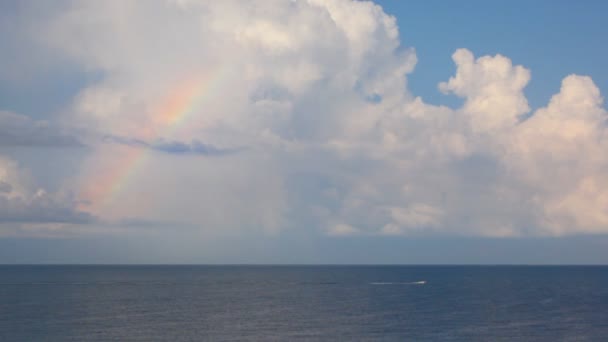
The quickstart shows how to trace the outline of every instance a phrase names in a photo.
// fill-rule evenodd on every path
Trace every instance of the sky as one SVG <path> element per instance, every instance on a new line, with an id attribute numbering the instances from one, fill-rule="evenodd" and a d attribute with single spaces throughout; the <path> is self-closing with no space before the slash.
<path id="1" fill-rule="evenodd" d="M 608 263 L 608 137 L 604 96 L 608 85 L 608 49 L 603 42 L 608 31 L 602 16 L 608 8 L 604 1 L 488 2 L 304 0 L 233 1 L 171 0 L 131 1 L 25 1 L 0 1 L 0 179 L 0 263 L 399 264 L 604 264 Z"/>

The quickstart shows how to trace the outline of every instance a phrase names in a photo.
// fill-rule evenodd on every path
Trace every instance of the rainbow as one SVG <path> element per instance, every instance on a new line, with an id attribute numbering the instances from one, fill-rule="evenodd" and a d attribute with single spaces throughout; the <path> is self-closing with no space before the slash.
<path id="1" fill-rule="evenodd" d="M 215 97 L 226 79 L 226 67 L 220 67 L 213 72 L 202 78 L 191 79 L 174 88 L 160 105 L 158 110 L 153 111 L 153 116 L 148 127 L 143 128 L 139 135 L 151 140 L 158 138 L 171 137 L 179 128 L 184 126 L 190 118 L 200 113 L 209 100 Z M 80 192 L 80 198 L 86 199 L 88 210 L 96 211 L 106 206 L 135 176 L 146 162 L 152 152 L 151 150 L 143 147 L 131 147 L 123 151 L 109 163 L 103 164 L 101 168 L 102 172 L 93 184 L 89 184 Z"/>

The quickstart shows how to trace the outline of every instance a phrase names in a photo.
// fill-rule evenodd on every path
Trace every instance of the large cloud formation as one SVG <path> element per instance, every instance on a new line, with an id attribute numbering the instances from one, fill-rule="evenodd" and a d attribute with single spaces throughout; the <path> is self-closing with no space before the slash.
<path id="1" fill-rule="evenodd" d="M 256 1 L 122 1 L 68 2 L 64 9 L 49 11 L 42 22 L 45 46 L 103 77 L 79 92 L 71 108 L 60 120 L 102 136 L 121 137 L 120 144 L 99 143 L 83 163 L 78 181 L 73 185 L 90 204 L 80 208 L 109 219 L 132 217 L 196 223 L 204 233 L 230 233 L 245 229 L 276 233 L 284 229 L 309 229 L 332 235 L 372 235 L 434 234 L 498 236 L 553 235 L 608 232 L 608 139 L 605 133 L 606 114 L 600 93 L 590 77 L 574 75 L 564 78 L 561 89 L 546 106 L 531 113 L 523 91 L 530 79 L 530 71 L 502 55 L 475 57 L 471 51 L 462 48 L 453 53 L 456 74 L 437 88 L 465 99 L 460 109 L 428 104 L 408 91 L 406 75 L 415 69 L 415 50 L 401 47 L 397 21 L 372 2 L 340 0 Z M 216 149 L 241 151 L 216 157 L 207 153 L 154 153 L 154 145 L 123 142 L 169 141 L 192 151 L 191 141 L 203 141 Z"/>

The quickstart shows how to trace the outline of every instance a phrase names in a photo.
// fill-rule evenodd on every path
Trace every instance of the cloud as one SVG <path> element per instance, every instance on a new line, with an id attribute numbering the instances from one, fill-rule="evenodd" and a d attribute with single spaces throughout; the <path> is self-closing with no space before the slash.
<path id="1" fill-rule="evenodd" d="M 216 147 L 212 145 L 202 143 L 198 140 L 194 140 L 190 143 L 186 143 L 174 140 L 170 141 L 159 139 L 152 142 L 148 142 L 140 139 L 132 138 L 128 138 L 117 136 L 108 136 L 103 137 L 103 141 L 107 143 L 113 143 L 132 147 L 145 148 L 169 154 L 184 155 L 188 155 L 192 154 L 196 155 L 217 156 L 225 155 L 237 152 L 241 149 L 224 149 Z"/>
<path id="2" fill-rule="evenodd" d="M 3 181 L 0 181 L 0 192 L 4 193 L 8 193 L 12 192 L 12 186 L 10 184 Z"/>
<path id="3" fill-rule="evenodd" d="M 522 236 L 608 233 L 608 144 L 605 131 L 606 114 L 600 93 L 590 77 L 575 75 L 564 78 L 561 89 L 545 107 L 532 111 L 524 94 L 532 72 L 501 55 L 475 57 L 469 49 L 458 49 L 452 56 L 456 69 L 454 75 L 438 85 L 439 91 L 465 99 L 460 108 L 430 105 L 408 90 L 407 77 L 418 61 L 414 50 L 401 45 L 396 19 L 371 2 L 340 0 L 221 2 L 185 0 L 177 1 L 98 1 L 69 3 L 38 24 L 51 51 L 102 77 L 81 90 L 60 121 L 102 132 L 107 143 L 95 147 L 84 161 L 71 185 L 79 190 L 78 197 L 92 203 L 86 210 L 106 220 L 141 217 L 155 221 L 189 221 L 206 234 L 236 234 L 246 231 L 273 233 L 292 229 L 319 231 L 332 235 L 387 235 L 430 234 L 492 236 Z M 162 152 L 139 158 L 132 147 Z M 248 146 L 241 154 L 216 146 Z M 223 158 L 189 158 L 195 155 L 223 155 Z"/>
<path id="4" fill-rule="evenodd" d="M 523 182 L 535 190 L 535 199 L 542 214 L 542 225 L 545 230 L 553 234 L 567 234 L 573 231 L 597 233 L 604 232 L 608 224 L 608 198 L 606 170 L 608 159 L 604 152 L 608 144 L 606 137 L 606 121 L 608 114 L 602 106 L 603 100 L 598 89 L 589 77 L 570 75 L 564 79 L 559 93 L 553 96 L 547 106 L 536 111 L 533 116 L 521 124 L 510 141 L 510 155 L 506 160 L 512 169 L 520 174 Z"/>
<path id="5" fill-rule="evenodd" d="M 39 188 L 34 190 L 27 176 L 27 170 L 23 170 L 12 160 L 5 158 L 0 158 L 0 224 L 34 223 L 39 224 L 55 224 L 59 223 L 76 224 L 88 224 L 97 221 L 92 215 L 77 209 L 78 203 L 69 193 L 51 193 Z"/>
<path id="6" fill-rule="evenodd" d="M 0 110 L 0 146 L 7 147 L 25 146 L 28 147 L 82 147 L 85 145 L 74 135 L 66 132 L 57 126 L 46 121 L 36 121 L 26 116 L 6 111 Z"/>
<path id="7" fill-rule="evenodd" d="M 475 59 L 471 51 L 464 49 L 459 49 L 451 56 L 457 67 L 456 75 L 447 81 L 439 83 L 439 89 L 446 94 L 453 93 L 466 99 L 465 103 L 461 111 L 462 115 L 470 116 L 470 125 L 475 132 L 493 130 L 503 130 L 513 125 L 518 121 L 518 117 L 528 112 L 530 109 L 523 93 L 524 88 L 530 80 L 530 71 L 521 66 L 513 66 L 510 59 L 501 55 L 491 56 L 485 56 Z"/>
<path id="8" fill-rule="evenodd" d="M 442 214 L 441 210 L 425 204 L 419 203 L 403 208 L 390 208 L 391 217 L 393 218 L 394 222 L 389 224 L 389 226 L 394 233 L 395 231 L 394 227 L 401 227 L 401 229 L 410 227 L 419 228 L 424 228 L 436 226 L 440 223 Z M 385 232 L 384 228 L 388 227 L 386 225 L 382 230 Z"/>
<path id="9" fill-rule="evenodd" d="M 76 210 L 74 203 L 48 194 L 41 190 L 29 198 L 0 196 L 0 223 L 20 222 L 39 223 L 62 223 L 85 224 L 93 222 L 94 220 L 93 216 L 87 213 Z"/>
<path id="10" fill-rule="evenodd" d="M 331 226 L 327 231 L 327 234 L 331 236 L 342 236 L 355 235 L 360 233 L 360 231 L 356 228 L 347 224 L 342 223 Z"/>

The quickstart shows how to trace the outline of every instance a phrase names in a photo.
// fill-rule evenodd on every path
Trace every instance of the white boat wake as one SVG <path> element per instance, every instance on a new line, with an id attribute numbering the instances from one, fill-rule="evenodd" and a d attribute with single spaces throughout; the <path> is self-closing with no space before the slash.
<path id="1" fill-rule="evenodd" d="M 406 282 L 373 282 L 369 284 L 373 285 L 422 285 L 426 284 L 426 281 L 422 280 L 424 281 Z"/>

